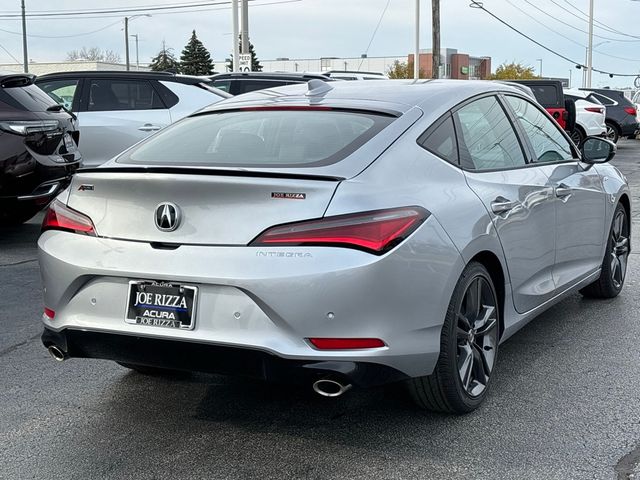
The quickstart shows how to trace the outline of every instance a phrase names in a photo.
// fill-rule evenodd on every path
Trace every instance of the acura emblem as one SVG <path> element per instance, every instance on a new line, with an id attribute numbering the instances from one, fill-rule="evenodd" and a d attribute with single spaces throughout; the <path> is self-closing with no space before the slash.
<path id="1" fill-rule="evenodd" d="M 169 202 L 163 202 L 156 207 L 155 214 L 155 224 L 159 230 L 168 232 L 173 231 L 179 226 L 181 218 L 180 210 L 177 205 Z"/>

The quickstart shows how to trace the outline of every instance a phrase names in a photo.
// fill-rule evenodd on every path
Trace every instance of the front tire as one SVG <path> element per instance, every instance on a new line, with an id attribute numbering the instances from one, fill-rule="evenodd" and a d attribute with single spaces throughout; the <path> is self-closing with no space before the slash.
<path id="1" fill-rule="evenodd" d="M 471 262 L 464 270 L 454 290 L 446 315 L 441 336 L 440 355 L 434 371 L 430 376 L 420 377 L 409 380 L 409 389 L 415 401 L 420 407 L 434 411 L 463 414 L 475 410 L 483 401 L 488 391 L 498 349 L 500 309 L 493 281 L 486 268 L 478 262 Z"/>
<path id="2" fill-rule="evenodd" d="M 580 290 L 581 295 L 590 298 L 614 298 L 620 293 L 624 285 L 630 247 L 630 232 L 627 214 L 625 207 L 619 203 L 615 209 L 604 256 L 602 264 L 600 277 L 592 283 Z"/>
<path id="3" fill-rule="evenodd" d="M 581 129 L 581 128 L 576 125 L 574 129 L 570 134 L 570 137 L 576 146 L 579 146 L 586 137 L 586 136 Z"/>

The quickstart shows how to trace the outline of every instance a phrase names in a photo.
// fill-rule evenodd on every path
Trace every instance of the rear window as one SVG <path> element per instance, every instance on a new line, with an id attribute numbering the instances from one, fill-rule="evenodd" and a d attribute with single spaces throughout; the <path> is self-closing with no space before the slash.
<path id="1" fill-rule="evenodd" d="M 539 104 L 546 108 L 564 108 L 564 97 L 561 88 L 553 84 L 540 85 L 530 84 L 526 84 L 532 91 Z"/>
<path id="2" fill-rule="evenodd" d="M 174 124 L 131 150 L 118 159 L 119 163 L 134 164 L 260 167 L 310 167 L 327 165 L 338 162 L 356 150 L 393 121 L 394 117 L 378 114 L 331 110 L 266 110 L 234 111 L 205 114 L 187 118 Z"/>
<path id="3" fill-rule="evenodd" d="M 0 109 L 7 110 L 22 110 L 38 112 L 46 111 L 50 107 L 58 104 L 36 85 L 27 85 L 29 86 L 4 87 L 0 88 Z"/>

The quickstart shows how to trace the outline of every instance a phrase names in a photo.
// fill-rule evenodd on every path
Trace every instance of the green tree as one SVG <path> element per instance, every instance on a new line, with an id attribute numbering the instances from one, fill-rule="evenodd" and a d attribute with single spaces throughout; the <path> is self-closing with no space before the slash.
<path id="1" fill-rule="evenodd" d="M 390 79 L 413 79 L 414 71 L 414 65 L 413 61 L 402 62 L 395 60 L 391 67 L 388 68 L 386 73 Z M 424 70 L 420 68 L 419 74 L 419 78 L 426 78 Z"/>
<path id="2" fill-rule="evenodd" d="M 173 48 L 166 48 L 164 41 L 163 42 L 162 48 L 159 52 L 155 57 L 153 57 L 149 66 L 152 71 L 172 71 L 176 73 L 180 73 L 180 64 L 173 53 Z"/>
<path id="3" fill-rule="evenodd" d="M 251 70 L 257 72 L 261 72 L 263 68 L 255 52 L 254 45 L 249 41 L 249 52 L 251 56 L 252 63 Z M 231 54 L 227 60 L 226 67 L 228 71 L 233 71 L 233 54 Z M 242 42 L 240 37 L 239 42 L 239 51 L 242 52 Z"/>
<path id="4" fill-rule="evenodd" d="M 209 51 L 204 46 L 202 42 L 197 38 L 195 29 L 193 30 L 191 38 L 183 50 L 180 59 L 180 67 L 181 73 L 192 75 L 211 75 L 213 73 L 213 65 Z"/>
<path id="5" fill-rule="evenodd" d="M 498 66 L 495 73 L 491 75 L 491 79 L 496 80 L 505 80 L 528 79 L 539 78 L 534 72 L 534 68 L 514 61 L 510 63 L 504 63 Z"/>

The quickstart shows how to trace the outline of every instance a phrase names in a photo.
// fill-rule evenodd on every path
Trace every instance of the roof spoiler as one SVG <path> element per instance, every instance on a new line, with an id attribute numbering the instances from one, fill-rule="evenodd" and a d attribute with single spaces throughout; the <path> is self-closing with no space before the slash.
<path id="1" fill-rule="evenodd" d="M 32 74 L 23 73 L 19 74 L 13 74 L 5 76 L 0 79 L 0 87 L 4 88 L 21 87 L 31 85 L 34 83 L 35 77 L 36 76 Z"/>

